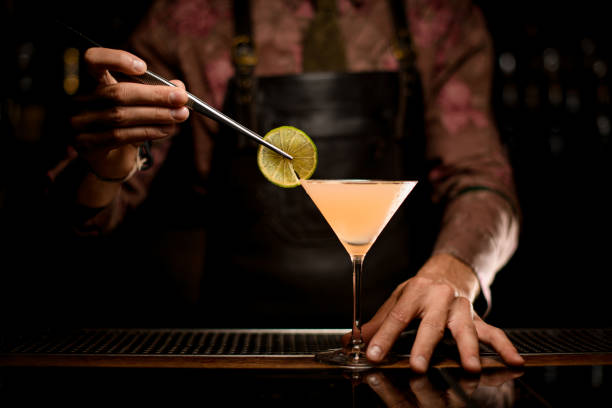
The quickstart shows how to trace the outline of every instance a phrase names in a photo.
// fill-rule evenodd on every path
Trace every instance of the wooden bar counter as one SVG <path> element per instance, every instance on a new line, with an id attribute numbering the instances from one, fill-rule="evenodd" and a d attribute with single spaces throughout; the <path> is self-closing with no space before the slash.
<path id="1" fill-rule="evenodd" d="M 393 350 L 398 359 L 390 364 L 366 371 L 357 372 L 320 363 L 314 359 L 316 352 L 339 346 L 344 329 L 73 329 L 3 334 L 0 350 L 1 399 L 2 406 L 25 406 L 31 402 L 48 402 L 77 403 L 95 395 L 102 401 L 113 401 L 120 396 L 142 403 L 167 398 L 175 404 L 195 397 L 203 406 L 278 406 L 450 406 L 564 406 L 569 403 L 587 406 L 610 406 L 612 399 L 612 329 L 505 329 L 508 335 L 527 362 L 521 370 L 506 368 L 497 355 L 485 345 L 481 346 L 482 375 L 469 375 L 459 367 L 453 338 L 446 337 L 436 349 L 430 371 L 425 375 L 416 375 L 409 369 L 408 356 L 415 332 L 404 332 Z"/>

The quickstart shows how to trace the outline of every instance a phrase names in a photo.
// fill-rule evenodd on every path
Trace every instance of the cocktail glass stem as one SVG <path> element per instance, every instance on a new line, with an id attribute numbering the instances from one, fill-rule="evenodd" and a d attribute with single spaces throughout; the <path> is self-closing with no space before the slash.
<path id="1" fill-rule="evenodd" d="M 364 344 L 361 331 L 361 279 L 362 279 L 364 255 L 351 255 L 351 259 L 353 266 L 353 321 L 352 328 L 351 351 L 351 358 L 356 361 L 360 360 L 363 356 L 364 352 L 363 353 Z"/>

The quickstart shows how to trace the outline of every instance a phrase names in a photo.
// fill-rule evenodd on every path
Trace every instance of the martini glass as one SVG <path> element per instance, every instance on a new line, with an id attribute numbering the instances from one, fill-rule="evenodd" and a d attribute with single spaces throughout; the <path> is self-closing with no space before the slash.
<path id="1" fill-rule="evenodd" d="M 357 179 L 334 180 L 322 180 L 310 179 L 301 181 L 302 186 L 313 201 L 348 253 L 353 264 L 353 320 L 350 344 L 343 348 L 330 350 L 319 353 L 314 357 L 319 361 L 354 369 L 367 369 L 376 365 L 367 359 L 365 354 L 366 346 L 361 335 L 361 281 L 365 256 L 391 218 L 417 183 L 412 181 L 356 180 Z"/>

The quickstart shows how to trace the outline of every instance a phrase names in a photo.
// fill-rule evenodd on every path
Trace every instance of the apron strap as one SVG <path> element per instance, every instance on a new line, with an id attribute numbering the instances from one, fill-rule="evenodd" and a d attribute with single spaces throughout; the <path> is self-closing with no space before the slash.
<path id="1" fill-rule="evenodd" d="M 249 0 L 234 0 L 234 19 L 235 33 L 232 44 L 232 61 L 235 68 L 236 96 L 236 114 L 239 122 L 252 129 L 257 129 L 255 109 L 253 101 L 256 87 L 254 72 L 257 60 L 253 38 Z"/>
<path id="2" fill-rule="evenodd" d="M 396 36 L 394 47 L 394 55 L 399 63 L 399 72 L 400 88 L 398 106 L 398 110 L 395 127 L 395 138 L 399 140 L 406 137 L 406 123 L 415 123 L 423 118 L 413 117 L 420 113 L 415 109 L 408 111 L 407 106 L 408 101 L 420 93 L 417 92 L 419 84 L 418 79 L 419 77 L 416 68 L 416 54 L 412 44 L 408 18 L 406 11 L 404 0 L 389 0 Z M 408 122 L 406 120 L 407 114 L 411 116 Z"/>
<path id="3" fill-rule="evenodd" d="M 232 59 L 236 73 L 236 113 L 238 121 L 253 129 L 257 129 L 256 114 L 254 100 L 256 81 L 254 73 L 257 59 L 252 33 L 252 26 L 249 0 L 234 0 L 234 18 L 235 34 L 232 46 Z M 399 79 L 400 77 L 398 108 L 395 124 L 395 139 L 399 140 L 406 137 L 407 130 L 406 123 L 418 123 L 420 112 L 415 109 L 408 110 L 408 101 L 419 94 L 419 78 L 416 68 L 416 54 L 412 44 L 408 18 L 404 0 L 389 0 L 396 36 L 394 46 L 394 55 L 399 64 Z"/>

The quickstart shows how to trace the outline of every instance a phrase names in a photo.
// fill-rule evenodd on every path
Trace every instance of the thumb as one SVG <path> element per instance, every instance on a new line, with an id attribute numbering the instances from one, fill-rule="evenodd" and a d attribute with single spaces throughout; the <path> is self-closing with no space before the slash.
<path id="1" fill-rule="evenodd" d="M 85 53 L 84 60 L 91 75 L 100 82 L 107 84 L 118 82 L 110 75 L 109 71 L 116 71 L 128 75 L 139 75 L 144 74 L 147 68 L 146 63 L 141 59 L 126 51 L 99 47 L 89 48 Z"/>

